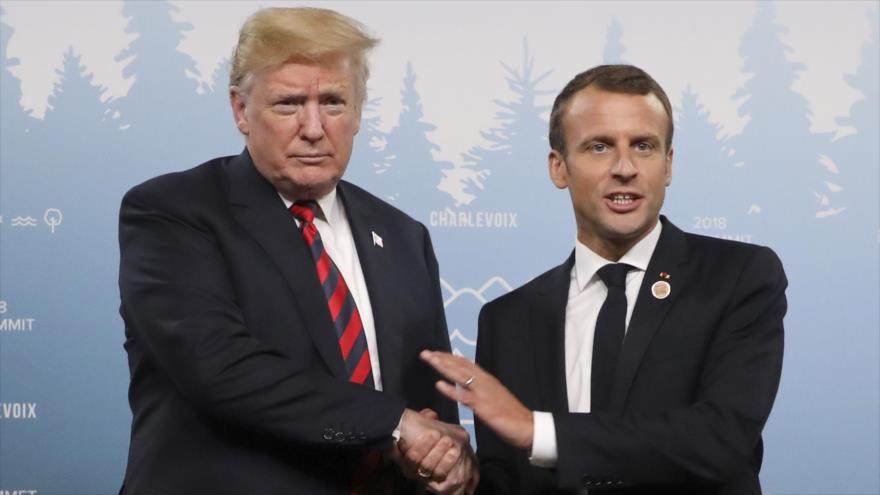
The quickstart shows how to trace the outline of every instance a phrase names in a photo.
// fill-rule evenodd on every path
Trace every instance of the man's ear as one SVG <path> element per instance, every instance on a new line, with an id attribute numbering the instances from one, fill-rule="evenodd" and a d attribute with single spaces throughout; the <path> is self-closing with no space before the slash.
<path id="1" fill-rule="evenodd" d="M 246 111 L 247 107 L 246 97 L 243 93 L 240 88 L 236 86 L 232 86 L 229 93 L 230 97 L 230 102 L 236 126 L 242 134 L 247 135 L 249 134 L 249 124 Z"/>
<path id="2" fill-rule="evenodd" d="M 567 188 L 568 184 L 568 173 L 564 155 L 556 150 L 551 150 L 548 156 L 548 171 L 551 180 L 557 188 L 562 189 Z"/>
<path id="3" fill-rule="evenodd" d="M 671 185 L 672 179 L 672 175 L 673 155 L 674 149 L 670 148 L 669 152 L 667 153 L 666 160 L 666 166 L 665 170 L 666 180 L 665 182 L 667 187 Z"/>

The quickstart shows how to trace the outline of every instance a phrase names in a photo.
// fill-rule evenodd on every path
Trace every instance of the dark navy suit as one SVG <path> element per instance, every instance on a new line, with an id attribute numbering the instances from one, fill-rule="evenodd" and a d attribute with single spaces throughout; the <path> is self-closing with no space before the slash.
<path id="1" fill-rule="evenodd" d="M 246 150 L 239 156 L 216 159 L 188 171 L 157 177 L 130 190 L 123 199 L 120 217 L 120 300 L 131 373 L 129 398 L 133 414 L 131 443 L 123 493 L 184 494 L 234 494 L 349 493 L 349 480 L 368 449 L 387 449 L 404 408 L 434 408 L 445 421 L 457 423 L 457 407 L 434 391 L 435 374 L 417 358 L 422 349 L 450 350 L 437 268 L 428 232 L 422 225 L 356 186 L 341 181 L 337 191 L 346 211 L 365 278 L 374 316 L 384 393 L 348 382 L 330 314 L 310 254 L 294 221 L 274 188 L 259 174 Z M 389 477 L 399 493 L 413 490 L 390 465 Z M 374 242 L 373 233 L 384 239 L 381 247 Z"/>
<path id="2" fill-rule="evenodd" d="M 476 361 L 500 379 L 529 409 L 554 412 L 558 453 L 556 469 L 531 467 L 526 453 L 507 446 L 480 421 L 475 422 L 481 471 L 481 493 L 573 493 L 586 489 L 593 493 L 694 494 L 761 494 L 758 476 L 763 454 L 761 432 L 771 410 L 780 379 L 783 350 L 783 317 L 786 311 L 786 278 L 777 256 L 768 248 L 684 233 L 662 217 L 663 228 L 636 300 L 617 368 L 608 413 L 568 413 L 564 344 L 565 311 L 574 256 L 522 287 L 487 304 L 481 311 Z M 671 294 L 663 300 L 652 296 L 651 286 L 661 279 L 661 272 L 668 273 Z"/>

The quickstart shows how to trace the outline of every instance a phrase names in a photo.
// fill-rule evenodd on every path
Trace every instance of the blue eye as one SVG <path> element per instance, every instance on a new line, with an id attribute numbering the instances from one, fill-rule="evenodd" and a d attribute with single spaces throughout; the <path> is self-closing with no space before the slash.
<path id="1" fill-rule="evenodd" d="M 608 147 L 606 144 L 602 143 L 596 143 L 591 146 L 592 151 L 599 153 L 601 153 L 607 151 Z"/>

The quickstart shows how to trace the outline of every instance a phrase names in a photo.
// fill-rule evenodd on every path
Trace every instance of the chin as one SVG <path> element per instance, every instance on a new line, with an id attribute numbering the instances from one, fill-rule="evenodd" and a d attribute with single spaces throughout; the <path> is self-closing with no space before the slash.
<path id="1" fill-rule="evenodd" d="M 611 226 L 608 230 L 611 238 L 621 241 L 632 241 L 644 236 L 650 229 L 648 225 L 642 223 L 637 225 L 625 225 Z"/>
<path id="2" fill-rule="evenodd" d="M 317 199 L 324 196 L 336 187 L 338 180 L 322 180 L 318 181 L 303 181 L 291 182 L 292 187 L 296 193 L 298 199 Z"/>

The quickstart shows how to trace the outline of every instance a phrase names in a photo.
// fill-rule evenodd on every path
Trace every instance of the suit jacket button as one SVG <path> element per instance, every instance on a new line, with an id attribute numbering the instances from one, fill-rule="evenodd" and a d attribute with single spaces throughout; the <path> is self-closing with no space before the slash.
<path id="1" fill-rule="evenodd" d="M 346 437 L 344 432 L 336 432 L 335 435 L 335 439 L 336 441 L 341 443 L 345 441 Z"/>
<path id="2" fill-rule="evenodd" d="M 616 485 L 620 486 L 624 484 L 624 482 L 620 480 L 617 480 L 616 483 Z"/>
<path id="3" fill-rule="evenodd" d="M 331 428 L 325 428 L 323 432 L 323 439 L 329 441 L 333 440 L 334 434 L 334 430 Z"/>

